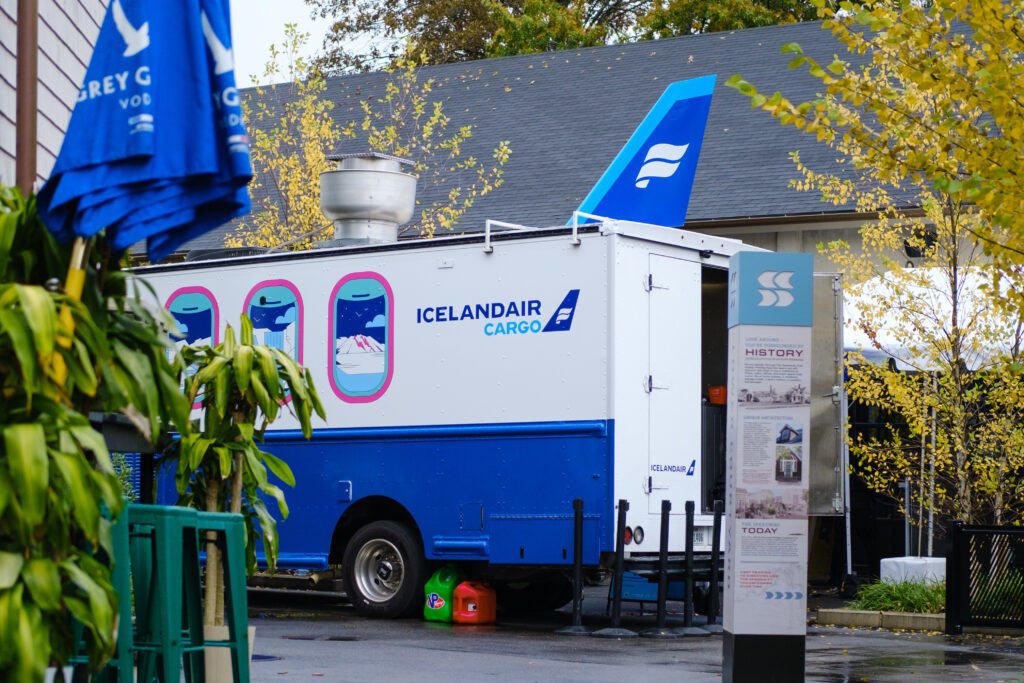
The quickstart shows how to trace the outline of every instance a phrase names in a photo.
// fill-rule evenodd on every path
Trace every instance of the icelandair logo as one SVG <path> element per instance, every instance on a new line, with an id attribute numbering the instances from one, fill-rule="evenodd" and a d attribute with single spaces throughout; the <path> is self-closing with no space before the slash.
<path id="1" fill-rule="evenodd" d="M 569 331 L 572 325 L 580 290 L 574 289 L 568 292 L 560 304 L 549 317 L 545 325 L 542 321 L 541 301 L 535 300 L 465 304 L 461 306 L 442 306 L 418 308 L 416 314 L 416 324 L 428 324 L 486 320 L 482 327 L 483 333 L 487 336 L 520 335 L 547 332 Z"/>
<path id="2" fill-rule="evenodd" d="M 757 278 L 759 285 L 764 288 L 758 290 L 762 298 L 757 305 L 761 307 L 769 306 L 780 307 L 787 307 L 793 303 L 794 297 L 790 291 L 793 287 L 790 281 L 795 272 L 790 271 L 764 271 Z"/>
<path id="3" fill-rule="evenodd" d="M 679 146 L 666 143 L 652 145 L 647 151 L 644 162 L 637 176 L 635 183 L 636 187 L 642 189 L 647 187 L 651 178 L 670 178 L 680 166 L 680 162 L 690 145 L 684 144 Z"/>

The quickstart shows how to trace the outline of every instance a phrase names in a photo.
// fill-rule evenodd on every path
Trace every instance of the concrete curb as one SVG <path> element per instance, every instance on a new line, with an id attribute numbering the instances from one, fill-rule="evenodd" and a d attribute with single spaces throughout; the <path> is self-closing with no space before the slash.
<path id="1" fill-rule="evenodd" d="M 945 627 L 945 614 L 930 614 L 887 612 L 842 609 L 819 609 L 817 613 L 817 625 L 824 625 L 930 631 L 943 631 Z"/>

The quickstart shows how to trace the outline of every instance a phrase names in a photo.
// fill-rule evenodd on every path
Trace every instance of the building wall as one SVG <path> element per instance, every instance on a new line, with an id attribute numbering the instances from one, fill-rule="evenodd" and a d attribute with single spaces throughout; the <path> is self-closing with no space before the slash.
<path id="1" fill-rule="evenodd" d="M 98 34 L 108 0 L 38 0 L 39 8 L 38 34 L 37 155 L 37 187 L 45 180 L 53 166 L 92 52 L 92 46 Z M 11 185 L 15 183 L 17 44 L 17 20 L 18 0 L 0 0 L 0 183 Z"/>

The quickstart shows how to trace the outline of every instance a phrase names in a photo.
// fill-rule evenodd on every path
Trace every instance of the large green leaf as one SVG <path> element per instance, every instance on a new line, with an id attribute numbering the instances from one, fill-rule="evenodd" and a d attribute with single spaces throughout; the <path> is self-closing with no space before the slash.
<path id="1" fill-rule="evenodd" d="M 3 427 L 3 435 L 14 493 L 20 503 L 26 523 L 33 526 L 42 522 L 44 517 L 49 474 L 49 464 L 47 454 L 45 433 L 41 424 L 15 424 Z"/>
<path id="2" fill-rule="evenodd" d="M 241 332 L 240 334 L 241 344 L 247 346 L 252 346 L 254 343 L 253 326 L 250 317 L 243 313 L 241 317 Z"/>
<path id="3" fill-rule="evenodd" d="M 224 339 L 220 347 L 224 356 L 230 359 L 234 356 L 237 344 L 235 332 L 231 325 L 227 325 L 224 334 Z"/>
<path id="4" fill-rule="evenodd" d="M 0 215 L 0 280 L 5 279 L 10 257 L 11 248 L 17 231 L 18 215 L 13 212 L 9 212 Z"/>
<path id="5" fill-rule="evenodd" d="M 96 468 L 105 473 L 110 474 L 114 473 L 113 465 L 103 435 L 86 423 L 69 427 L 69 431 L 84 451 L 92 452 Z"/>
<path id="6" fill-rule="evenodd" d="M 17 627 L 17 613 L 21 611 L 21 599 L 24 589 L 24 585 L 18 584 L 10 590 L 4 589 L 0 591 L 0 633 L 8 634 L 14 632 Z M 14 655 L 13 650 L 13 638 L 0 637 L 0 670 L 5 670 L 9 667 Z"/>
<path id="7" fill-rule="evenodd" d="M 11 588 L 17 580 L 24 564 L 24 558 L 22 554 L 2 551 L 0 551 L 0 591 L 5 591 Z M 4 623 L 0 620 L 0 629 Z"/>
<path id="8" fill-rule="evenodd" d="M 276 501 L 282 518 L 285 519 L 289 516 L 289 509 L 283 492 L 280 488 L 273 484 L 268 483 L 260 490 L 264 493 L 273 497 Z"/>
<path id="9" fill-rule="evenodd" d="M 326 419 L 326 414 L 317 392 L 315 386 L 311 372 L 309 368 L 304 368 L 304 374 L 314 411 L 322 419 Z"/>
<path id="10" fill-rule="evenodd" d="M 250 475 L 256 482 L 258 487 L 262 489 L 267 486 L 268 481 L 266 468 L 260 460 L 258 456 L 256 447 L 250 442 L 244 452 L 244 460 Z"/>
<path id="11" fill-rule="evenodd" d="M 271 397 L 269 392 L 263 382 L 258 375 L 254 373 L 250 380 L 250 385 L 252 389 L 258 405 L 268 420 L 273 421 L 276 417 L 280 405 Z"/>
<path id="12" fill-rule="evenodd" d="M 272 352 L 275 358 L 285 372 L 287 383 L 293 395 L 305 399 L 307 395 L 306 387 L 303 378 L 301 367 L 292 359 L 282 351 L 276 348 L 272 348 Z"/>
<path id="13" fill-rule="evenodd" d="M 24 314 L 32 333 L 37 353 L 44 356 L 52 352 L 58 327 L 55 304 L 50 294 L 40 287 L 32 286 L 15 285 Z"/>
<path id="14" fill-rule="evenodd" d="M 15 654 L 15 666 L 6 680 L 12 683 L 36 683 L 43 679 L 50 657 L 51 648 L 48 629 L 43 622 L 42 615 L 38 607 L 30 603 L 23 605 L 17 616 L 17 627 L 13 635 Z"/>
<path id="15" fill-rule="evenodd" d="M 248 389 L 253 365 L 254 355 L 255 353 L 252 346 L 246 345 L 239 346 L 235 355 L 234 362 L 235 376 L 238 389 L 243 393 Z"/>
<path id="16" fill-rule="evenodd" d="M 11 483 L 9 475 L 5 468 L 0 468 L 0 517 L 2 517 L 10 499 L 11 491 Z"/>
<path id="17" fill-rule="evenodd" d="M 269 470 L 284 483 L 289 486 L 295 486 L 295 480 L 294 475 L 287 463 L 268 452 L 260 452 L 260 455 Z"/>
<path id="18" fill-rule="evenodd" d="M 113 350 L 117 361 L 126 369 L 126 373 L 132 380 L 129 390 L 136 408 L 150 419 L 151 424 L 158 421 L 159 397 L 155 380 L 148 359 L 143 351 L 132 348 L 120 341 L 113 341 Z"/>
<path id="19" fill-rule="evenodd" d="M 224 446 L 216 445 L 211 448 L 218 458 L 218 462 L 220 470 L 220 475 L 223 479 L 229 476 L 232 470 L 232 462 L 233 458 L 230 450 Z"/>
<path id="20" fill-rule="evenodd" d="M 257 358 L 260 371 L 260 379 L 270 395 L 274 398 L 280 391 L 280 380 L 276 361 L 270 347 L 261 345 L 253 347 Z"/>
<path id="21" fill-rule="evenodd" d="M 67 363 L 71 378 L 76 388 L 87 395 L 94 396 L 98 388 L 98 380 L 94 370 L 88 348 L 80 339 L 76 338 L 73 341 L 73 354 L 68 354 L 70 362 Z"/>
<path id="22" fill-rule="evenodd" d="M 22 577 L 35 602 L 45 611 L 56 611 L 60 609 L 61 599 L 61 581 L 58 569 L 58 565 L 49 559 L 36 558 L 29 561 L 22 570 Z"/>
<path id="23" fill-rule="evenodd" d="M 71 560 L 66 560 L 60 564 L 61 571 L 76 586 L 84 592 L 88 601 L 93 622 L 98 631 L 105 633 L 113 633 L 113 607 L 106 591 L 91 577 Z"/>
<path id="24" fill-rule="evenodd" d="M 231 396 L 232 386 L 230 366 L 227 366 L 213 378 L 213 405 L 219 415 L 227 416 L 229 403 Z"/>
<path id="25" fill-rule="evenodd" d="M 71 514 L 91 542 L 98 542 L 98 527 L 100 516 L 99 501 L 91 484 L 92 470 L 79 453 L 69 453 L 59 452 L 54 454 L 53 461 L 66 485 L 67 495 L 71 504 Z"/>
<path id="26" fill-rule="evenodd" d="M 279 543 L 276 528 L 276 519 L 270 514 L 261 500 L 257 499 L 253 503 L 253 507 L 260 524 L 260 531 L 263 537 L 264 550 L 268 566 L 273 570 L 276 566 Z"/>
<path id="27" fill-rule="evenodd" d="M 41 371 L 38 358 L 33 344 L 31 331 L 24 317 L 21 312 L 7 308 L 0 308 L 0 329 L 10 337 L 11 344 L 18 361 L 21 373 L 25 381 L 25 389 L 29 394 L 35 390 Z"/>
<path id="28" fill-rule="evenodd" d="M 195 391 L 198 391 L 201 386 L 213 380 L 229 362 L 227 357 L 211 352 L 202 356 L 203 359 L 209 357 L 208 362 L 199 369 L 191 379 Z"/>

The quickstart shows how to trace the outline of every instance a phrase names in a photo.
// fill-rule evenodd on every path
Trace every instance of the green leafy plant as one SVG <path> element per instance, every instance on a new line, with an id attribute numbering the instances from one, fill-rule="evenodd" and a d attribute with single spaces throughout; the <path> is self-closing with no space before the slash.
<path id="1" fill-rule="evenodd" d="M 183 434 L 171 450 L 169 460 L 175 463 L 179 503 L 212 512 L 242 513 L 246 518 L 246 555 L 249 574 L 256 570 L 255 541 L 261 537 L 268 564 L 271 569 L 275 568 L 278 549 L 276 522 L 260 495 L 274 498 L 282 516 L 287 518 L 288 510 L 282 490 L 269 480 L 268 471 L 289 486 L 294 486 L 294 476 L 286 463 L 256 446 L 267 426 L 277 419 L 283 409 L 290 409 L 307 439 L 312 435 L 311 417 L 314 413 L 324 418 L 325 414 L 309 372 L 278 348 L 254 344 L 252 322 L 242 315 L 240 342 L 231 326 L 226 327 L 224 341 L 216 346 L 185 347 L 182 351 L 183 362 L 196 368 L 196 372 L 185 379 L 185 399 L 191 402 L 201 395 L 203 418 L 200 426 Z M 207 545 L 207 566 L 218 569 L 206 573 L 204 622 L 211 625 L 222 623 L 223 586 L 219 553 L 214 544 Z"/>
<path id="2" fill-rule="evenodd" d="M 119 483 L 103 439 L 85 416 L 91 410 L 120 412 L 152 439 L 174 415 L 187 418 L 188 409 L 178 387 L 179 366 L 165 354 L 170 341 L 161 331 L 161 316 L 145 308 L 131 290 L 130 277 L 119 270 L 118 258 L 95 239 L 86 270 L 81 302 L 64 295 L 56 285 L 67 273 L 72 248 L 58 245 L 37 216 L 34 197 L 26 200 L 13 188 L 0 187 L 0 634 L 0 679 L 7 681 L 40 681 L 48 665 L 62 666 L 76 650 L 71 619 L 81 622 L 91 668 L 98 669 L 113 653 L 117 599 L 110 581 L 110 525 L 124 506 Z"/>
<path id="3" fill-rule="evenodd" d="M 855 599 L 847 604 L 848 608 L 860 610 L 921 613 L 942 613 L 945 609 L 945 582 L 910 581 L 897 583 L 891 583 L 876 581 L 861 587 L 858 591 Z"/>
<path id="4" fill-rule="evenodd" d="M 114 470 L 118 480 L 124 501 L 129 503 L 137 501 L 138 495 L 132 481 L 135 469 L 128 461 L 124 453 L 111 453 L 111 458 Z"/>

